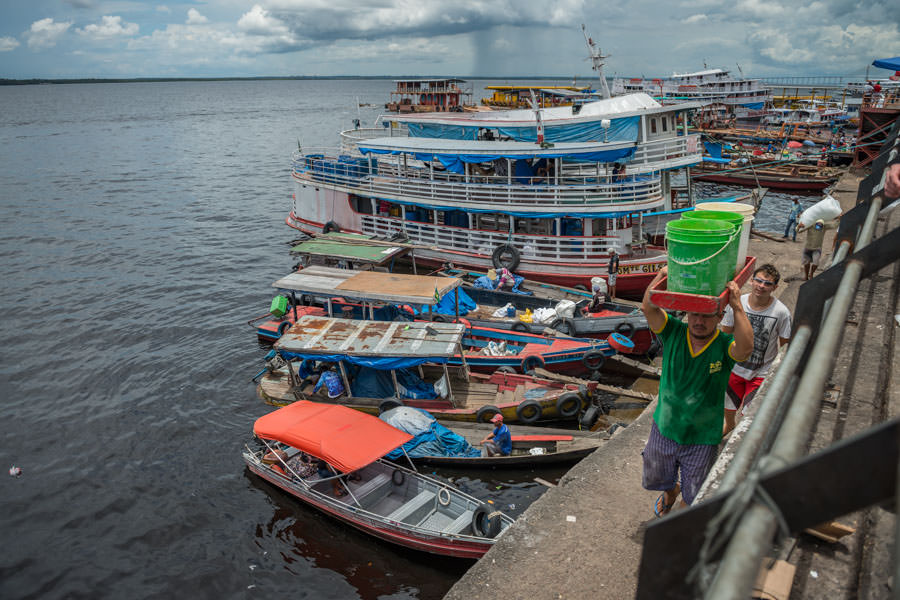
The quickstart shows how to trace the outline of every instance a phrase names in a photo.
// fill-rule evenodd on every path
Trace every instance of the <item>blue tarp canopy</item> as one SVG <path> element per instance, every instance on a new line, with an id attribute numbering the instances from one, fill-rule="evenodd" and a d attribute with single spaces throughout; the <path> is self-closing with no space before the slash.
<path id="1" fill-rule="evenodd" d="M 887 69 L 896 71 L 900 71 L 900 57 L 894 57 L 892 58 L 878 59 L 873 62 L 872 65 L 879 68 Z"/>
<path id="2" fill-rule="evenodd" d="M 730 159 L 724 158 L 718 158 L 709 156 L 705 156 L 701 159 L 705 162 L 715 163 L 722 164 L 727 164 L 731 162 Z"/>
<path id="3" fill-rule="evenodd" d="M 451 456 L 474 457 L 480 456 L 480 451 L 469 444 L 466 439 L 441 425 L 426 411 L 406 406 L 401 406 L 385 412 L 378 417 L 395 428 L 414 436 L 414 438 L 385 457 L 394 460 L 402 458 L 404 450 L 411 458 L 429 456 Z"/>
<path id="4" fill-rule="evenodd" d="M 295 352 L 280 350 L 279 354 L 286 360 L 297 358 L 302 359 L 311 359 L 319 362 L 334 363 L 343 361 L 350 364 L 382 370 L 391 370 L 415 367 L 424 364 L 440 364 L 448 362 L 447 357 L 432 356 L 420 357 L 379 357 L 357 356 L 345 354 L 334 354 L 328 355 L 322 354 Z"/>
<path id="5" fill-rule="evenodd" d="M 605 140 L 609 142 L 629 141 L 634 143 L 637 139 L 640 120 L 639 115 L 619 118 L 608 119 L 609 127 L 603 127 L 603 119 L 594 119 L 582 122 L 555 125 L 549 124 L 544 127 L 544 140 L 552 143 L 563 142 L 580 142 Z M 507 136 L 515 141 L 526 142 L 537 142 L 537 123 L 520 126 L 508 126 L 491 123 L 464 125 L 441 123 L 425 123 L 407 122 L 410 137 L 436 139 L 476 140 L 480 129 L 497 129 L 500 135 Z"/>

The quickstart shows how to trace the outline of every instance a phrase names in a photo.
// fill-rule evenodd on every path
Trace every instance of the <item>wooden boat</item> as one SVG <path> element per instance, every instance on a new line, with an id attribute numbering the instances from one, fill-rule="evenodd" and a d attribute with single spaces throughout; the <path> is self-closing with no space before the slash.
<path id="1" fill-rule="evenodd" d="M 255 474 L 309 505 L 364 532 L 389 542 L 434 554 L 467 558 L 480 558 L 513 522 L 512 518 L 458 489 L 409 469 L 386 462 L 380 457 L 409 440 L 410 436 L 373 417 L 345 407 L 307 402 L 298 402 L 260 417 L 254 425 L 254 433 L 262 442 L 258 450 L 246 448 L 242 455 L 249 469 Z M 323 479 L 317 473 L 304 478 L 294 466 L 301 452 L 328 463 L 337 475 Z M 335 495 L 335 480 L 345 493 L 339 497 Z M 267 464 L 267 456 L 274 462 Z"/>
<path id="2" fill-rule="evenodd" d="M 486 421 L 500 412 L 507 422 L 532 422 L 542 419 L 573 419 L 590 404 L 597 382 L 580 380 L 562 381 L 511 372 L 473 373 L 470 368 L 503 359 L 460 352 L 466 328 L 464 324 L 415 322 L 381 322 L 305 316 L 273 345 L 282 364 L 272 364 L 259 383 L 258 394 L 267 403 L 281 405 L 308 399 L 342 404 L 374 414 L 400 404 L 422 408 L 441 418 L 472 421 Z M 333 390 L 330 398 L 322 385 L 317 388 L 323 368 L 340 374 L 343 390 Z M 587 359 L 602 361 L 603 353 L 596 347 L 597 355 L 586 355 Z"/>
<path id="3" fill-rule="evenodd" d="M 711 162 L 704 162 L 703 164 L 692 169 L 692 178 L 696 180 L 755 187 L 760 186 L 772 189 L 800 191 L 821 191 L 838 180 L 839 173 L 833 169 L 798 164 L 790 165 L 780 165 L 769 163 L 768 166 L 751 168 Z"/>
<path id="4" fill-rule="evenodd" d="M 473 286 L 474 281 L 484 274 L 476 272 L 445 268 L 438 272 L 445 275 L 460 278 L 464 282 L 461 288 L 477 304 L 477 308 L 466 314 L 465 318 L 473 325 L 538 334 L 542 333 L 548 327 L 566 335 L 588 338 L 606 339 L 613 333 L 620 333 L 630 338 L 634 344 L 633 353 L 644 354 L 650 350 L 653 338 L 648 325 L 638 305 L 619 301 L 608 301 L 603 303 L 599 312 L 583 313 L 581 309 L 589 305 L 592 297 L 590 292 L 528 280 L 524 280 L 517 288 L 521 293 L 503 290 L 492 290 Z M 546 324 L 522 322 L 517 316 L 528 310 L 534 311 L 540 308 L 553 308 L 562 300 L 569 300 L 576 304 L 575 314 L 571 317 L 560 317 Z M 500 308 L 511 303 L 516 310 L 515 315 L 498 317 L 493 314 Z"/>
<path id="5" fill-rule="evenodd" d="M 596 450 L 603 442 L 598 435 L 574 435 L 578 432 L 547 431 L 543 428 L 515 425 L 512 432 L 512 450 L 510 456 L 472 456 L 463 451 L 450 452 L 447 448 L 477 449 L 481 441 L 490 431 L 490 426 L 481 425 L 476 428 L 468 428 L 459 423 L 447 430 L 425 411 L 415 411 L 410 417 L 411 407 L 398 407 L 380 414 L 380 419 L 415 437 L 401 447 L 402 451 L 395 451 L 388 455 L 389 460 L 401 460 L 410 459 L 414 462 L 439 466 L 488 468 L 503 467 L 527 468 L 576 462 Z M 438 443 L 428 443 L 439 435 L 443 436 Z M 457 443 L 453 444 L 444 443 L 447 436 Z"/>

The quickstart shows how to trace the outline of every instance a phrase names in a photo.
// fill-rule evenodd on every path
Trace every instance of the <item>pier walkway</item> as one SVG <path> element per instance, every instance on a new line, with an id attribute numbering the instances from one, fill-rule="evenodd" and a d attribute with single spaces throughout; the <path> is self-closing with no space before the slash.
<path id="1" fill-rule="evenodd" d="M 656 521 L 652 510 L 658 493 L 641 488 L 641 452 L 649 433 L 654 401 L 632 425 L 616 431 L 604 448 L 583 460 L 527 510 L 495 546 L 458 581 L 445 597 L 449 600 L 633 598 L 637 592 L 645 529 Z M 821 403 L 809 452 L 816 451 L 900 415 L 900 395 L 896 356 L 900 326 L 897 322 L 900 263 L 894 263 L 860 282 L 843 329 L 840 348 Z M 892 567 L 891 558 L 894 536 L 894 513 L 876 506 L 837 518 L 856 532 L 831 544 L 797 532 L 767 553 L 797 566 L 790 598 L 889 598 Z M 783 275 L 776 294 L 794 312 L 803 278 L 800 263 L 803 233 L 796 242 L 751 238 L 750 253 L 758 258 L 758 264 L 772 262 Z M 861 177 L 849 173 L 839 183 L 834 194 L 846 211 L 854 206 Z M 900 209 L 877 221 L 875 239 L 900 227 Z M 840 480 L 819 482 L 820 495 L 847 491 Z M 747 430 L 746 423 L 735 431 L 722 454 L 726 460 Z M 829 232 L 820 269 L 828 267 L 833 233 Z M 702 527 L 692 535 L 703 536 Z"/>

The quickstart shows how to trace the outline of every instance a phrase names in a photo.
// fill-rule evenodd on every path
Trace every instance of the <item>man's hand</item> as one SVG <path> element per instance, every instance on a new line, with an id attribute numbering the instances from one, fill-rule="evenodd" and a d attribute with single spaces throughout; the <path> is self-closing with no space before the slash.
<path id="1" fill-rule="evenodd" d="M 885 186 L 885 193 L 888 199 L 895 199 L 900 198 L 900 163 L 892 164 L 886 169 Z"/>
<path id="2" fill-rule="evenodd" d="M 740 287 L 733 281 L 728 281 L 726 288 L 730 291 L 729 298 L 729 304 L 733 310 L 742 310 L 742 306 L 740 296 Z"/>

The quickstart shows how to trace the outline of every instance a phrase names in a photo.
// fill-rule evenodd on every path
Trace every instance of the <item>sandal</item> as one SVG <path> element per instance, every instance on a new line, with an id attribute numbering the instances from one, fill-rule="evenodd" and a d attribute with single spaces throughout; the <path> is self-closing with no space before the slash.
<path id="1" fill-rule="evenodd" d="M 654 506 L 654 513 L 658 519 L 662 517 L 669 513 L 675 503 L 669 504 L 665 504 L 665 493 L 663 491 L 657 499 Z"/>

